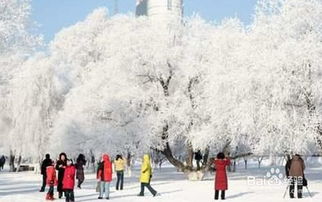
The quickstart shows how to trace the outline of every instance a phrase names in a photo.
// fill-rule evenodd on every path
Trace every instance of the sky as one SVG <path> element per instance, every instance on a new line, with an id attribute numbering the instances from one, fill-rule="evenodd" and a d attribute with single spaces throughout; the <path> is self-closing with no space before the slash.
<path id="1" fill-rule="evenodd" d="M 59 32 L 62 28 L 70 26 L 80 21 L 84 20 L 87 15 L 92 12 L 95 8 L 104 7 L 108 8 L 110 14 L 114 14 L 115 0 L 32 0 L 32 19 L 39 25 L 38 32 L 43 35 L 46 42 L 48 42 L 52 40 L 57 32 Z M 208 21 L 214 21 L 218 22 L 225 18 L 232 17 L 237 17 L 246 24 L 251 23 L 253 16 L 255 7 L 257 0 L 184 0 L 184 12 L 185 16 L 190 16 L 194 14 L 197 14 Z M 119 13 L 135 13 L 135 4 L 136 0 L 118 0 L 118 9 Z"/>

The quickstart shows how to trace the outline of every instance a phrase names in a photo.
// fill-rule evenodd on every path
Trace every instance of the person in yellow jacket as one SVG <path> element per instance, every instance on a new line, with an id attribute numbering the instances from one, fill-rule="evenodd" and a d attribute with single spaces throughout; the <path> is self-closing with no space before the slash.
<path id="1" fill-rule="evenodd" d="M 124 178 L 124 172 L 126 163 L 122 156 L 123 155 L 117 155 L 114 163 L 114 166 L 117 176 L 116 190 L 119 190 L 120 187 L 120 190 L 123 190 Z"/>
<path id="2" fill-rule="evenodd" d="M 138 196 L 144 196 L 144 188 L 147 187 L 149 191 L 150 191 L 153 196 L 155 196 L 157 195 L 157 191 L 152 188 L 150 184 L 150 183 L 152 176 L 152 169 L 150 161 L 150 156 L 148 155 L 144 155 L 142 164 L 141 169 L 141 174 L 140 178 L 141 186 L 141 190 Z"/>

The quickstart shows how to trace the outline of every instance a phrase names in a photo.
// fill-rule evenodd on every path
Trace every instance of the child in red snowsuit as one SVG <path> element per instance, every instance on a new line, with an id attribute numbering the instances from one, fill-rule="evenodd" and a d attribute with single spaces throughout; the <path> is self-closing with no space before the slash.
<path id="1" fill-rule="evenodd" d="M 46 183 L 49 187 L 49 188 L 48 192 L 46 196 L 46 200 L 54 200 L 54 186 L 57 185 L 56 172 L 54 165 L 54 162 L 52 162 L 52 165 L 48 166 L 46 169 L 46 173 L 47 177 L 46 179 Z"/>
<path id="2" fill-rule="evenodd" d="M 66 202 L 74 202 L 74 194 L 75 178 L 75 174 L 76 170 L 74 165 L 72 164 L 72 160 L 68 159 L 67 161 L 67 165 L 65 168 L 63 180 L 63 189 L 65 193 L 66 198 Z"/>

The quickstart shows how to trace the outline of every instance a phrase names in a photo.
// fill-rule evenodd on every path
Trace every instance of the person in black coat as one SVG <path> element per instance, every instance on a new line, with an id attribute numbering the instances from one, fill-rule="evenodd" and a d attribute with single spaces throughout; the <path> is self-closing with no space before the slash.
<path id="1" fill-rule="evenodd" d="M 63 190 L 63 184 L 64 172 L 65 168 L 67 165 L 67 155 L 65 153 L 61 153 L 59 156 L 59 158 L 56 163 L 56 170 L 58 170 L 58 181 L 57 190 L 59 194 L 59 198 L 62 198 Z"/>
<path id="2" fill-rule="evenodd" d="M 197 170 L 200 170 L 201 166 L 200 167 L 200 163 L 203 157 L 200 150 L 198 150 L 195 154 L 195 158 L 197 166 Z"/>
<path id="3" fill-rule="evenodd" d="M 81 188 L 81 185 L 84 181 L 85 178 L 84 173 L 84 167 L 86 164 L 86 160 L 84 155 L 83 154 L 79 154 L 79 155 L 76 161 L 76 168 L 77 170 L 76 177 L 78 180 L 78 188 L 82 189 Z"/>
<path id="4" fill-rule="evenodd" d="M 2 154 L 2 157 L 0 159 L 0 170 L 3 170 L 6 160 L 4 156 Z"/>
<path id="5" fill-rule="evenodd" d="M 41 174 L 43 177 L 42 188 L 41 186 L 40 192 L 44 192 L 45 190 L 46 184 L 46 180 L 47 176 L 46 171 L 47 167 L 52 165 L 52 160 L 50 158 L 50 154 L 46 154 L 45 157 L 45 158 L 42 163 L 41 166 Z"/>
<path id="6" fill-rule="evenodd" d="M 288 179 L 289 177 L 289 172 L 291 165 L 291 161 L 292 163 L 290 156 L 291 155 L 287 155 L 287 158 L 285 168 L 285 174 Z"/>

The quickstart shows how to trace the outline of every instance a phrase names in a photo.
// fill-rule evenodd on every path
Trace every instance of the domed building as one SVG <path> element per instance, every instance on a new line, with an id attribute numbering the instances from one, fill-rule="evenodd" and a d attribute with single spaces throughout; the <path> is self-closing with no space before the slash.
<path id="1" fill-rule="evenodd" d="M 166 20 L 181 19 L 183 15 L 183 0 L 137 0 L 136 13 L 137 16 L 140 16 L 145 15 L 152 19 L 157 20 L 162 20 L 160 21 Z"/>

